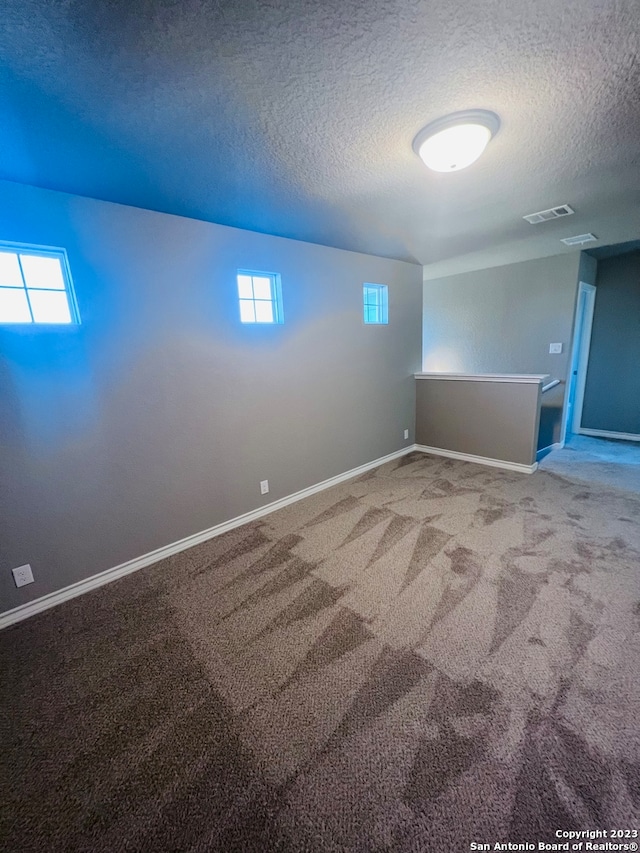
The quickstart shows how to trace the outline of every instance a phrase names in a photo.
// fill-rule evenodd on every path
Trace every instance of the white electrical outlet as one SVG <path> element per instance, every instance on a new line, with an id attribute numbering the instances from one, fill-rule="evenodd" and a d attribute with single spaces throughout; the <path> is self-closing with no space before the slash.
<path id="1" fill-rule="evenodd" d="M 269 491 L 269 484 L 268 480 L 265 480 L 260 482 L 260 491 L 261 495 L 266 495 Z"/>
<path id="2" fill-rule="evenodd" d="M 30 564 L 25 564 L 25 565 L 12 569 L 15 584 L 18 588 L 31 583 L 34 582 L 34 578 Z"/>
<path id="3" fill-rule="evenodd" d="M 562 353 L 562 343 L 550 343 L 549 348 L 549 353 L 552 354 L 558 354 Z"/>
<path id="4" fill-rule="evenodd" d="M 404 438 L 405 440 L 409 438 L 409 431 L 410 430 L 406 429 L 404 431 Z"/>

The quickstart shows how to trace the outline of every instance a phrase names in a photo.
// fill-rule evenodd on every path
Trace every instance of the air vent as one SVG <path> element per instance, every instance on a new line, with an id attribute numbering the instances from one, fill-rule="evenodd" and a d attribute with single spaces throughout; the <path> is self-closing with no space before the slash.
<path id="1" fill-rule="evenodd" d="M 591 233 L 588 233 L 566 238 L 561 239 L 561 242 L 568 246 L 572 246 L 581 245 L 597 240 L 597 237 Z"/>
<path id="2" fill-rule="evenodd" d="M 556 207 L 530 214 L 522 217 L 531 224 L 537 224 L 543 222 L 574 214 L 574 210 L 569 205 L 565 204 Z"/>

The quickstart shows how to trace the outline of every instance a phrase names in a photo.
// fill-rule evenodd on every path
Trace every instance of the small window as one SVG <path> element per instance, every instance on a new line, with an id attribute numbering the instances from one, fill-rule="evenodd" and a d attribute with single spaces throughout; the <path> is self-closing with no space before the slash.
<path id="1" fill-rule="evenodd" d="M 237 280 L 241 323 L 283 323 L 283 318 L 280 278 L 278 274 L 260 272 L 238 271 Z"/>
<path id="2" fill-rule="evenodd" d="M 66 255 L 65 251 L 37 247 L 0 244 L 0 324 L 73 324 L 79 322 Z"/>
<path id="3" fill-rule="evenodd" d="M 364 283 L 363 288 L 364 318 L 365 324 L 388 324 L 388 287 L 383 285 Z"/>

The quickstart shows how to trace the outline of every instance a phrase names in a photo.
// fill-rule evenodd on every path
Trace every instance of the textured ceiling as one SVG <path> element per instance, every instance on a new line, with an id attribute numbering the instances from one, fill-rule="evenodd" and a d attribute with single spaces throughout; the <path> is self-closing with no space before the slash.
<path id="1" fill-rule="evenodd" d="M 0 24 L 0 177 L 13 180 L 310 241 L 428 264 L 433 275 L 568 251 L 558 238 L 593 230 L 602 245 L 640 237 L 640 0 L 286 0 L 3 0 Z M 428 172 L 411 150 L 412 137 L 426 123 L 449 112 L 474 107 L 495 110 L 503 126 L 481 159 L 466 171 L 443 175 Z M 567 202 L 577 210 L 574 217 L 536 226 L 521 220 L 523 214 Z"/>

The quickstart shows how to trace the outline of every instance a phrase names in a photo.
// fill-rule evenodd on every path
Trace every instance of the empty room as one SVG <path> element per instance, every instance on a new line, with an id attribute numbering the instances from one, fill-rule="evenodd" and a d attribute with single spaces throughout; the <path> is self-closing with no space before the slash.
<path id="1" fill-rule="evenodd" d="M 0 847 L 6 853 L 462 853 L 475 850 L 637 850 L 640 809 L 640 12 L 637 0 L 512 1 L 309 0 L 4 0 L 0 24 Z"/>

